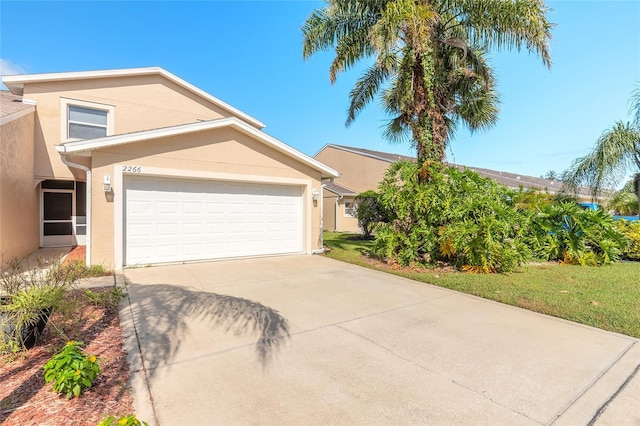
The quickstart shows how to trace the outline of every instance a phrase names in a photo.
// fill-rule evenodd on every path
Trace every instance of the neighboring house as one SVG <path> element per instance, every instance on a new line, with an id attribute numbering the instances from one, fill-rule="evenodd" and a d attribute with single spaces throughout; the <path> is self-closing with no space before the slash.
<path id="1" fill-rule="evenodd" d="M 335 170 L 264 133 L 262 123 L 161 68 L 139 68 L 115 70 L 3 76 L 2 80 L 12 93 L 2 92 L 2 111 L 0 153 L 0 251 L 6 258 L 25 255 L 39 247 L 87 245 L 87 264 L 101 264 L 117 268 L 155 263 L 291 253 L 310 253 L 321 248 L 321 181 L 339 176 Z"/>
<path id="2" fill-rule="evenodd" d="M 340 172 L 340 178 L 330 181 L 324 188 L 324 230 L 347 232 L 360 232 L 354 208 L 354 199 L 359 193 L 369 190 L 377 190 L 379 183 L 383 178 L 390 164 L 399 161 L 416 161 L 415 157 L 407 156 L 353 147 L 331 144 L 326 144 L 313 158 Z M 474 171 L 483 176 L 516 190 L 520 188 L 539 190 L 554 195 L 562 192 L 562 182 L 505 172 L 459 165 L 454 165 L 462 170 L 467 169 Z M 581 187 L 578 196 L 580 201 L 592 201 L 588 188 Z"/>

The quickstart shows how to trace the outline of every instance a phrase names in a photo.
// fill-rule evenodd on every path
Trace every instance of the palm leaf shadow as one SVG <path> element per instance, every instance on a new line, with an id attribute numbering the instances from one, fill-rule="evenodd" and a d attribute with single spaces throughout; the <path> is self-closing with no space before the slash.
<path id="1" fill-rule="evenodd" d="M 266 368 L 275 353 L 290 335 L 288 321 L 279 311 L 258 302 L 242 298 L 190 289 L 183 287 L 160 284 L 158 285 L 129 285 L 128 290 L 130 299 L 147 369 L 151 376 L 157 367 L 174 359 L 178 349 L 189 332 L 188 319 L 205 321 L 213 328 L 222 328 L 224 332 L 236 335 L 257 334 L 255 349 L 259 362 Z"/>

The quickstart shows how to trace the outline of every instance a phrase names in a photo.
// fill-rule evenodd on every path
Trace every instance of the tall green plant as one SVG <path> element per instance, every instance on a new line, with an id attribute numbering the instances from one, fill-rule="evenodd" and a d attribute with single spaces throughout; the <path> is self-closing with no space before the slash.
<path id="1" fill-rule="evenodd" d="M 638 205 L 638 214 L 640 214 L 640 84 L 633 91 L 631 98 L 631 106 L 629 111 L 633 118 L 631 122 L 618 121 L 613 126 L 602 133 L 592 151 L 587 155 L 576 159 L 563 177 L 564 183 L 568 188 L 575 191 L 578 185 L 585 185 L 590 187 L 594 195 L 598 195 L 599 191 L 615 188 L 622 177 L 630 171 L 634 174 L 635 189 Z"/>
<path id="2" fill-rule="evenodd" d="M 592 265 L 600 265 L 612 263 L 618 259 L 627 242 L 623 234 L 616 229 L 613 217 L 602 210 L 585 210 L 575 203 L 571 202 L 557 202 L 545 206 L 532 217 L 529 242 L 537 256 L 545 260 L 558 260 L 569 264 Z"/>
<path id="3" fill-rule="evenodd" d="M 327 5 L 313 12 L 303 25 L 303 57 L 307 58 L 320 51 L 334 49 L 335 55 L 329 69 L 330 82 L 335 82 L 337 75 L 365 58 L 374 58 L 373 64 L 358 79 L 350 93 L 350 103 L 347 115 L 347 126 L 378 93 L 391 119 L 384 134 L 393 141 L 410 132 L 420 165 L 428 160 L 443 161 L 445 149 L 457 124 L 464 122 L 472 131 L 489 127 L 497 121 L 498 102 L 493 71 L 486 61 L 486 52 L 492 49 L 524 49 L 539 55 L 546 66 L 551 67 L 549 48 L 552 24 L 547 19 L 548 8 L 542 0 L 437 0 L 426 1 L 409 0 L 328 0 Z"/>
<path id="4" fill-rule="evenodd" d="M 531 254 L 523 239 L 527 217 L 515 204 L 513 191 L 471 171 L 435 165 L 421 168 L 421 172 L 428 174 L 428 183 L 424 183 L 418 176 L 419 166 L 413 163 L 397 163 L 391 166 L 380 186 L 380 198 L 385 208 L 392 213 L 392 220 L 378 231 L 373 250 L 374 254 L 398 261 L 402 266 L 413 263 L 432 264 L 438 261 L 443 261 L 472 272 L 497 272 L 510 271 L 527 261 Z"/>
<path id="5" fill-rule="evenodd" d="M 359 224 L 363 231 L 365 238 L 369 238 L 374 229 L 378 224 L 387 220 L 387 215 L 382 206 L 379 200 L 378 194 L 374 191 L 369 190 L 359 194 L 355 199 L 356 207 L 356 214 Z"/>

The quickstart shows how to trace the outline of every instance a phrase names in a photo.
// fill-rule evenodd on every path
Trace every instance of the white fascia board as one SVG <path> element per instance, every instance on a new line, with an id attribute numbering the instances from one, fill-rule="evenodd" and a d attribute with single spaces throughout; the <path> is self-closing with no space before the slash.
<path id="1" fill-rule="evenodd" d="M 24 83 L 30 83 L 71 80 L 82 80 L 102 78 L 136 76 L 157 74 L 198 95 L 199 96 L 241 118 L 259 129 L 265 128 L 265 124 L 215 97 L 160 67 L 147 67 L 141 68 L 89 71 L 13 75 L 2 76 L 2 82 L 9 88 L 11 92 L 17 95 L 23 95 Z"/>
<path id="2" fill-rule="evenodd" d="M 201 122 L 164 128 L 86 140 L 69 142 L 55 146 L 58 152 L 68 154 L 83 155 L 97 149 L 155 139 L 226 127 L 232 127 L 265 143 L 280 152 L 301 162 L 322 173 L 322 178 L 339 176 L 337 171 L 310 157 L 238 119 L 233 117 Z"/>
<path id="3" fill-rule="evenodd" d="M 0 118 L 0 126 L 20 118 L 31 113 L 35 111 L 35 107 L 32 106 L 32 107 L 24 109 L 8 115 L 1 117 Z"/>

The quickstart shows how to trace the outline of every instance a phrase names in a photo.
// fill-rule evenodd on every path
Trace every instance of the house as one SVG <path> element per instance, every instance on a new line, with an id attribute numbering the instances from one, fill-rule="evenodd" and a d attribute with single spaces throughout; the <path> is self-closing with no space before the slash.
<path id="1" fill-rule="evenodd" d="M 323 188 L 324 230 L 344 232 L 361 232 L 355 215 L 354 202 L 355 198 L 359 193 L 369 190 L 377 190 L 379 183 L 383 178 L 390 164 L 400 161 L 416 161 L 415 157 L 406 156 L 354 147 L 331 144 L 327 144 L 319 152 L 315 154 L 314 158 L 340 172 L 340 177 L 327 183 Z M 521 188 L 545 191 L 552 195 L 562 193 L 562 182 L 481 168 L 456 165 L 460 169 L 468 169 L 474 171 L 483 176 L 516 190 Z M 578 195 L 579 201 L 591 201 L 592 197 L 588 188 L 580 187 Z"/>
<path id="2" fill-rule="evenodd" d="M 263 123 L 161 68 L 130 69 L 3 76 L 2 80 L 11 92 L 1 92 L 0 153 L 0 251 L 6 259 L 25 255 L 39 247 L 86 245 L 87 264 L 103 264 L 117 269 L 127 266 L 172 262 L 292 253 L 311 253 L 322 248 L 320 191 L 323 180 L 338 177 L 336 171 L 263 132 Z"/>

